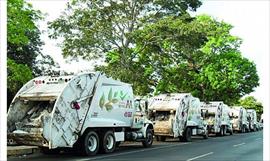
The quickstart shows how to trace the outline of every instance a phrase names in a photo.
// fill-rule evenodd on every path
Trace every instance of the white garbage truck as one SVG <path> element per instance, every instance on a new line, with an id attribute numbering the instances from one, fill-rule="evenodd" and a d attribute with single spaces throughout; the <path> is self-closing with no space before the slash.
<path id="1" fill-rule="evenodd" d="M 181 141 L 191 141 L 191 135 L 200 135 L 207 139 L 208 137 L 207 124 L 203 121 L 200 105 L 200 100 L 194 97 L 189 93 L 173 93 L 171 94 L 161 94 L 151 98 L 149 104 L 149 118 L 154 124 L 154 134 L 158 141 L 165 141 L 166 137 L 177 138 Z"/>
<path id="2" fill-rule="evenodd" d="M 205 121 L 207 122 L 208 128 L 208 133 L 216 134 L 218 136 L 223 136 L 227 134 L 225 133 L 229 133 L 231 135 L 233 134 L 233 130 L 231 121 L 230 120 L 229 111 L 230 113 L 230 108 L 225 104 L 221 101 L 216 101 L 214 102 L 206 102 L 208 103 L 203 102 L 201 105 L 202 110 L 205 111 Z"/>
<path id="3" fill-rule="evenodd" d="M 230 110 L 230 114 L 232 118 L 233 127 L 233 131 L 235 131 L 239 132 L 244 133 L 249 131 L 249 124 L 247 118 L 247 113 L 246 109 L 241 106 L 233 106 Z"/>
<path id="4" fill-rule="evenodd" d="M 257 121 L 257 114 L 255 110 L 253 109 L 247 109 L 248 118 L 249 124 L 249 128 L 251 131 L 255 131 L 259 130 L 259 125 Z"/>
<path id="5" fill-rule="evenodd" d="M 34 145 L 41 147 L 43 149 L 51 150 L 59 148 L 72 147 L 76 147 L 85 155 L 94 155 L 98 152 L 107 153 L 113 152 L 119 143 L 125 141 L 141 141 L 144 147 L 151 147 L 153 140 L 153 125 L 139 109 L 140 103 L 134 100 L 132 86 L 128 84 L 107 77 L 99 72 L 90 73 L 82 73 L 71 76 L 44 76 L 35 78 L 24 85 L 18 92 L 14 98 L 9 108 L 7 119 L 8 125 L 7 137 L 9 143 L 16 142 L 17 144 Z"/>

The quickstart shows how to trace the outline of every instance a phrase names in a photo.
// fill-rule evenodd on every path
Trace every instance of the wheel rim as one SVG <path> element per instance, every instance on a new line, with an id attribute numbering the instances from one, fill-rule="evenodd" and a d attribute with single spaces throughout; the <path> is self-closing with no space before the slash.
<path id="1" fill-rule="evenodd" d="M 88 147 L 89 151 L 93 152 L 94 151 L 96 150 L 97 146 L 97 138 L 95 136 L 91 135 L 88 140 Z"/>
<path id="2" fill-rule="evenodd" d="M 112 149 L 114 144 L 114 140 L 112 135 L 108 135 L 106 141 L 106 145 L 107 149 Z"/>

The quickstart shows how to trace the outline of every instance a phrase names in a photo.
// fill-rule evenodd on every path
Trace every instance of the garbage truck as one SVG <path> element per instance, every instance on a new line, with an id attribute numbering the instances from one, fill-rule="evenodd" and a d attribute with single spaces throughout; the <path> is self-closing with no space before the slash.
<path id="1" fill-rule="evenodd" d="M 230 114 L 232 118 L 233 127 L 233 131 L 240 132 L 240 133 L 244 133 L 249 131 L 249 124 L 247 118 L 247 113 L 246 109 L 241 106 L 233 106 L 230 110 Z"/>
<path id="2" fill-rule="evenodd" d="M 180 141 L 184 141 L 186 142 L 191 141 L 191 135 L 200 135 L 207 139 L 208 137 L 207 125 L 204 121 L 202 117 L 203 115 L 201 111 L 200 104 L 200 100 L 194 97 L 189 93 L 173 93 L 171 94 L 162 94 L 155 96 L 150 99 L 148 110 L 149 115 L 149 119 L 154 122 L 154 134 L 158 141 L 165 141 L 167 137 L 175 138 L 179 138 Z"/>
<path id="3" fill-rule="evenodd" d="M 201 105 L 202 110 L 204 110 L 206 114 L 206 115 L 204 118 L 207 123 L 208 127 L 208 133 L 214 134 L 218 136 L 225 136 L 227 132 L 228 133 L 231 135 L 233 134 L 233 130 L 231 121 L 230 120 L 229 111 L 230 113 L 229 107 L 221 101 L 216 101 L 212 102 L 202 102 Z"/>
<path id="4" fill-rule="evenodd" d="M 139 109 L 140 102 L 134 99 L 132 85 L 111 78 L 99 72 L 87 73 L 82 73 L 70 76 L 43 76 L 35 78 L 27 83 L 18 91 L 11 104 L 9 109 L 7 118 L 8 126 L 7 133 L 8 143 L 15 143 L 23 145 L 35 145 L 47 150 L 47 152 L 61 148 L 77 148 L 85 155 L 94 155 L 98 152 L 105 153 L 110 153 L 114 151 L 116 146 L 125 141 L 135 141 L 142 142 L 144 147 L 151 147 L 153 140 L 153 125 Z"/>
<path id="5" fill-rule="evenodd" d="M 255 131 L 259 130 L 259 125 L 257 121 L 257 115 L 255 110 L 253 109 L 247 109 L 248 118 L 249 124 L 249 128 L 251 131 Z"/>

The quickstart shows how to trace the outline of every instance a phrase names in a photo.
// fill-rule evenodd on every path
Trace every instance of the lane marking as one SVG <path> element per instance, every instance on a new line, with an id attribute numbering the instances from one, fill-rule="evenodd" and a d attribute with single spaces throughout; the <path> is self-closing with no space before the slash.
<path id="1" fill-rule="evenodd" d="M 198 156 L 194 157 L 187 160 L 188 161 L 196 160 L 196 159 L 200 158 L 213 154 L 213 152 L 211 152 Z"/>
<path id="2" fill-rule="evenodd" d="M 237 147 L 245 144 L 246 143 L 242 143 L 238 144 L 232 146 L 234 147 Z"/>
<path id="3" fill-rule="evenodd" d="M 125 152 L 114 154 L 103 156 L 94 157 L 92 158 L 78 159 L 75 161 L 87 161 L 101 159 L 112 157 L 119 156 L 123 155 L 136 153 L 141 152 L 150 151 L 158 149 L 170 148 L 172 147 L 184 145 L 188 144 L 192 144 L 190 143 L 180 143 L 182 144 L 177 144 L 165 146 L 152 148 L 148 149 L 145 149 L 134 151 Z"/>

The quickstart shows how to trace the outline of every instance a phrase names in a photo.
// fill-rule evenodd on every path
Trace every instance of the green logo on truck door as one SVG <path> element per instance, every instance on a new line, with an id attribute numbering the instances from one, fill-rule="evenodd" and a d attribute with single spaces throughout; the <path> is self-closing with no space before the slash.
<path id="1" fill-rule="evenodd" d="M 99 101 L 99 105 L 101 109 L 105 109 L 104 108 L 108 111 L 111 111 L 113 108 L 113 104 L 115 104 L 119 102 L 118 96 L 123 101 L 127 95 L 129 93 L 124 93 L 123 91 L 117 92 L 119 91 L 114 92 L 113 93 L 112 88 L 110 88 L 107 98 L 108 101 L 106 101 L 106 95 L 103 93 Z"/>

